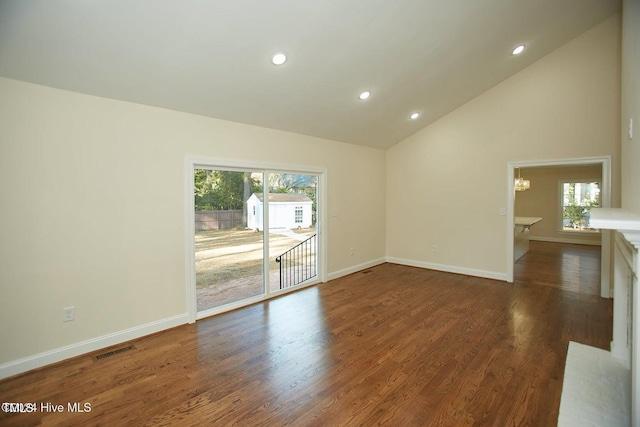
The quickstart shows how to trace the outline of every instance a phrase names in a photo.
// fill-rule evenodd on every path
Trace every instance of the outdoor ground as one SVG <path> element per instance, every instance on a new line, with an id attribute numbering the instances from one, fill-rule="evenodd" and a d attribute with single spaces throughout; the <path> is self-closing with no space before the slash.
<path id="1" fill-rule="evenodd" d="M 263 232 L 244 230 L 215 230 L 196 232 L 195 239 L 196 284 L 197 289 L 198 311 L 261 294 L 262 286 Z M 292 230 L 284 229 L 273 230 L 269 235 L 269 255 L 270 283 L 272 291 L 279 288 L 279 264 L 275 262 L 276 257 L 316 233 L 314 228 Z"/>

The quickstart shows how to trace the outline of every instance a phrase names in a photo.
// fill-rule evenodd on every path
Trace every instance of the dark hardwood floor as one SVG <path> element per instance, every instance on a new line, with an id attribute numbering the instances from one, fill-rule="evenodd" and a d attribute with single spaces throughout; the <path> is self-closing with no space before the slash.
<path id="1" fill-rule="evenodd" d="M 38 412 L 27 414 L 0 413 L 0 426 L 54 425 L 84 425 L 347 426 L 463 426 L 556 426 L 567 350 L 569 340 L 608 349 L 612 326 L 611 302 L 592 292 L 598 264 L 588 255 L 573 258 L 585 248 L 537 245 L 518 263 L 515 284 L 390 264 L 386 264 L 272 300 L 130 342 L 136 348 L 99 360 L 86 355 L 0 382 L 0 402 L 37 402 Z M 68 402 L 90 403 L 91 412 L 69 413 Z M 63 413 L 41 412 L 40 403 L 64 404 Z"/>
<path id="2" fill-rule="evenodd" d="M 514 270 L 514 282 L 521 284 L 530 284 L 555 287 L 559 289 L 577 292 L 583 294 L 600 295 L 600 276 L 601 246 L 554 243 L 535 241 L 530 241 L 530 251 L 522 258 L 515 263 Z"/>

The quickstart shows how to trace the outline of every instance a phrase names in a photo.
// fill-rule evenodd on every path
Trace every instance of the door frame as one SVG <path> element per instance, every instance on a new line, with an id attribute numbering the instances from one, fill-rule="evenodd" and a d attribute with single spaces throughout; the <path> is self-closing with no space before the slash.
<path id="1" fill-rule="evenodd" d="M 310 166 L 245 161 L 231 159 L 188 156 L 185 161 L 185 227 L 186 307 L 189 323 L 194 323 L 200 318 L 206 317 L 235 309 L 266 300 L 293 291 L 327 281 L 326 262 L 326 238 L 327 234 L 325 230 L 326 206 L 326 193 L 327 169 Z M 263 262 L 263 283 L 266 288 L 263 294 L 219 307 L 207 310 L 205 316 L 198 316 L 197 306 L 195 262 L 195 209 L 194 188 L 194 174 L 196 169 L 229 170 L 260 172 L 265 174 L 274 173 L 308 174 L 318 176 L 316 218 L 317 240 L 317 278 L 304 284 L 273 293 L 269 292 L 268 270 L 264 273 L 265 268 L 268 264 L 269 251 L 268 227 L 263 227 L 263 239 L 265 250 Z M 268 224 L 268 209 L 264 209 L 263 220 Z M 267 201 L 268 185 L 263 185 L 263 193 Z"/>
<path id="2" fill-rule="evenodd" d="M 514 242 L 515 198 L 515 189 L 514 185 L 515 175 L 515 169 L 530 167 L 559 166 L 568 166 L 602 164 L 602 208 L 611 208 L 611 156 L 562 159 L 539 161 L 510 161 L 507 165 L 507 267 L 507 282 L 514 283 Z M 610 290 L 611 284 L 611 234 L 609 230 L 601 230 L 601 296 L 608 299 L 611 294 Z"/>

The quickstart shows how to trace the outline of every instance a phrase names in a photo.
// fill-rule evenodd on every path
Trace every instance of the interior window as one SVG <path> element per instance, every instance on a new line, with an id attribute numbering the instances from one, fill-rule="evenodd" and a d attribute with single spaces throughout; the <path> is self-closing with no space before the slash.
<path id="1" fill-rule="evenodd" d="M 596 182 L 563 182 L 561 186 L 562 208 L 562 219 L 561 230 L 574 232 L 589 231 L 598 231 L 590 226 L 590 215 L 591 207 L 600 207 L 600 183 Z"/>

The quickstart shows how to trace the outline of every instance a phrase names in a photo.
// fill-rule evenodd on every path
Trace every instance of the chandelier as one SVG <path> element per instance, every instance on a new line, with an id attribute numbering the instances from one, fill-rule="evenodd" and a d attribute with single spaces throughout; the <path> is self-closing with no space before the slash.
<path id="1" fill-rule="evenodd" d="M 515 179 L 515 191 L 521 192 L 526 190 L 530 188 L 530 181 L 525 179 L 521 178 L 520 174 L 520 170 L 518 167 L 518 178 Z"/>

